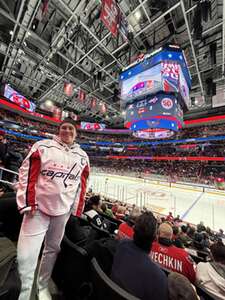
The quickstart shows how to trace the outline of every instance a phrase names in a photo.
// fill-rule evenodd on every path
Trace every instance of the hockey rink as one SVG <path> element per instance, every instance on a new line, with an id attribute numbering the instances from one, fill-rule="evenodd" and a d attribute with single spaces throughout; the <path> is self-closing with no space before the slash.
<path id="1" fill-rule="evenodd" d="M 179 187 L 169 187 L 166 182 L 140 182 L 140 179 L 118 177 L 102 175 L 92 175 L 89 182 L 89 186 L 95 192 L 112 199 L 119 200 L 126 203 L 135 204 L 140 207 L 145 207 L 157 213 L 163 214 L 167 215 L 170 210 L 176 216 L 178 213 L 184 221 L 196 224 L 202 221 L 212 229 L 217 230 L 221 228 L 225 230 L 225 194 L 221 193 L 221 194 L 213 192 L 203 192 L 199 187 L 199 191 L 194 189 L 189 186 L 185 188 Z"/>

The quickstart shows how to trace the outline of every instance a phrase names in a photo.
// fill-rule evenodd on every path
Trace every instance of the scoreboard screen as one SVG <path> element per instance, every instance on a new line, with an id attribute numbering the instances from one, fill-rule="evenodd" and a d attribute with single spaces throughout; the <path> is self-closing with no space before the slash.
<path id="1" fill-rule="evenodd" d="M 157 95 L 147 97 L 147 98 L 128 105 L 126 109 L 125 122 L 125 127 L 129 128 L 134 131 L 145 130 L 149 128 L 165 128 L 174 131 L 178 131 L 182 127 L 183 123 L 183 112 L 178 101 L 176 97 L 172 95 L 156 94 Z"/>
<path id="2" fill-rule="evenodd" d="M 5 84 L 4 93 L 4 97 L 5 97 L 10 100 L 10 101 L 15 103 L 21 107 L 27 110 L 27 111 L 34 112 L 36 107 L 36 105 L 31 101 L 27 100 L 24 96 L 20 94 L 9 85 L 7 84 Z"/>
<path id="3" fill-rule="evenodd" d="M 181 49 L 175 50 L 168 50 L 162 49 L 155 54 L 149 56 L 147 55 L 139 62 L 130 66 L 120 74 L 119 81 L 120 79 L 121 101 L 121 106 L 124 107 L 128 104 L 133 102 L 138 99 L 141 99 L 149 95 L 152 95 L 159 92 L 170 93 L 178 93 L 187 108 L 190 108 L 190 101 L 189 92 L 191 85 L 191 78 L 186 63 L 185 57 Z"/>
<path id="4" fill-rule="evenodd" d="M 105 124 L 97 123 L 81 122 L 81 124 L 80 128 L 86 130 L 101 130 L 105 129 L 106 125 L 105 127 Z"/>

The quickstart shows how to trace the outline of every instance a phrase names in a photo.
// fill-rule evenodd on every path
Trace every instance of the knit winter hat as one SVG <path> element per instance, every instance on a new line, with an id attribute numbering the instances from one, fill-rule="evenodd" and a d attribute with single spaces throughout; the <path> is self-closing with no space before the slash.
<path id="1" fill-rule="evenodd" d="M 65 118 L 60 124 L 59 126 L 60 128 L 63 124 L 68 123 L 72 125 L 76 128 L 77 128 L 77 126 L 78 122 L 74 120 L 73 119 L 68 117 L 69 118 Z"/>

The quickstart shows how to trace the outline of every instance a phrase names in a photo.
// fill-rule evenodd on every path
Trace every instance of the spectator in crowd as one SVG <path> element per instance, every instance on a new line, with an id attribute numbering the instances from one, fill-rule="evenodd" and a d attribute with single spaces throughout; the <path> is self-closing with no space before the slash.
<path id="1" fill-rule="evenodd" d="M 207 250 L 208 253 L 210 246 L 209 235 L 205 232 L 202 233 L 203 239 L 202 243 L 203 247 Z"/>
<path id="2" fill-rule="evenodd" d="M 108 208 L 107 204 L 106 203 L 102 203 L 101 208 L 102 212 L 107 216 L 108 216 L 112 218 L 114 217 L 112 210 Z"/>
<path id="3" fill-rule="evenodd" d="M 179 227 L 175 226 L 172 227 L 173 231 L 173 238 L 172 236 L 173 243 L 176 247 L 180 248 L 184 248 L 184 244 L 182 242 L 179 237 Z"/>
<path id="4" fill-rule="evenodd" d="M 23 157 L 21 153 L 15 149 L 9 147 L 8 150 L 5 160 L 5 165 L 6 169 L 10 170 L 14 172 L 18 173 L 19 168 L 23 160 Z M 17 177 L 19 177 L 15 174 L 10 172 L 6 172 L 6 170 L 3 174 L 3 179 L 7 181 L 12 182 L 16 181 Z"/>
<path id="5" fill-rule="evenodd" d="M 168 286 L 169 296 L 169 300 L 200 300 L 199 296 L 198 296 L 195 288 L 189 281 L 186 277 L 181 274 L 175 272 L 171 272 L 168 276 Z"/>
<path id="6" fill-rule="evenodd" d="M 168 295 L 167 278 L 163 271 L 155 264 L 149 258 L 148 254 L 151 249 L 152 243 L 155 238 L 156 230 L 156 225 L 157 223 L 155 218 L 151 212 L 146 212 L 139 217 L 135 223 L 133 240 L 122 240 L 118 246 L 114 258 L 112 269 L 112 280 L 129 292 L 142 300 L 163 300 L 168 299 Z"/>
<path id="7" fill-rule="evenodd" d="M 113 214 L 115 215 L 117 212 L 119 205 L 120 204 L 116 201 L 117 202 L 113 203 L 112 210 Z"/>
<path id="8" fill-rule="evenodd" d="M 206 228 L 203 221 L 201 221 L 197 226 L 197 231 L 200 232 L 206 231 Z"/>
<path id="9" fill-rule="evenodd" d="M 16 202 L 16 194 L 13 190 L 9 191 L 7 186 L 2 186 L 1 192 L 0 195 L 0 225 L 2 233 L 11 240 L 13 241 L 17 241 L 22 220 L 22 216 L 18 213 Z"/>
<path id="10" fill-rule="evenodd" d="M 217 234 L 218 238 L 223 239 L 225 239 L 225 235 L 223 230 L 221 229 L 219 229 L 219 233 Z"/>
<path id="11" fill-rule="evenodd" d="M 17 300 L 20 292 L 20 280 L 19 275 L 17 270 L 16 259 L 16 248 L 14 244 L 0 232 L 0 294 L 0 298 L 3 300 Z"/>
<path id="12" fill-rule="evenodd" d="M 196 231 L 194 227 L 189 227 L 188 231 L 187 232 L 188 235 L 191 240 L 194 240 L 195 231 Z"/>
<path id="13" fill-rule="evenodd" d="M 115 215 L 116 219 L 120 220 L 124 220 L 125 215 L 126 211 L 126 207 L 125 207 L 121 205 L 120 205 L 117 210 L 116 214 Z"/>
<path id="14" fill-rule="evenodd" d="M 191 246 L 189 245 L 193 242 L 192 241 L 189 237 L 187 233 L 188 229 L 187 226 L 183 225 L 181 227 L 180 235 L 179 233 L 179 238 L 185 247 Z"/>
<path id="15" fill-rule="evenodd" d="M 107 220 L 102 216 L 98 213 L 101 212 L 101 199 L 100 195 L 94 195 L 89 198 L 89 199 L 86 206 L 85 207 L 84 214 L 88 219 L 91 223 L 100 228 L 106 230 L 110 229 L 109 228 Z"/>
<path id="16" fill-rule="evenodd" d="M 104 218 L 99 214 L 101 205 L 101 200 L 100 195 L 94 195 L 89 198 L 84 210 L 84 215 L 87 216 L 90 221 L 97 226 L 101 228 L 106 228 L 104 225 Z"/>
<path id="17" fill-rule="evenodd" d="M 164 268 L 173 271 L 183 274 L 185 276 L 193 283 L 195 282 L 195 266 L 192 260 L 188 254 L 184 249 L 180 249 L 173 245 L 172 237 L 173 233 L 172 227 L 168 223 L 164 223 L 159 226 L 158 237 L 157 241 L 154 241 L 152 247 L 150 255 L 153 261 L 154 261 Z"/>
<path id="18" fill-rule="evenodd" d="M 177 217 L 175 217 L 173 221 L 175 222 L 173 223 L 181 223 L 182 222 L 182 218 L 181 220 L 180 215 L 177 215 Z"/>
<path id="19" fill-rule="evenodd" d="M 136 206 L 131 213 L 127 218 L 126 222 L 121 223 L 119 226 L 117 236 L 118 239 L 133 239 L 134 231 L 134 229 L 135 223 L 137 219 L 140 215 L 140 211 Z"/>
<path id="20" fill-rule="evenodd" d="M 5 132 L 2 130 L 0 130 L 0 167 L 5 167 L 5 160 L 7 152 L 7 145 L 5 137 Z M 0 180 L 2 177 L 2 170 L 0 170 Z"/>
<path id="21" fill-rule="evenodd" d="M 91 195 L 87 200 L 85 205 L 84 212 L 86 213 L 87 211 L 94 210 L 97 212 L 101 211 L 101 199 L 100 195 Z"/>
<path id="22" fill-rule="evenodd" d="M 173 218 L 172 212 L 169 212 L 169 215 L 167 215 L 166 220 L 167 221 L 172 223 L 174 220 L 174 216 Z"/>
<path id="23" fill-rule="evenodd" d="M 196 278 L 196 282 L 199 286 L 204 288 L 207 291 L 213 296 L 213 299 L 220 300 L 224 300 L 225 298 L 225 247 L 221 242 L 217 242 L 212 245 L 210 249 L 211 249 L 212 257 L 213 257 L 213 261 L 209 262 L 200 262 L 197 266 Z"/>
<path id="24" fill-rule="evenodd" d="M 209 252 L 209 250 L 206 246 L 206 244 L 204 240 L 203 233 L 199 232 L 195 232 L 194 237 L 193 243 L 193 247 L 197 250 L 205 252 Z"/>

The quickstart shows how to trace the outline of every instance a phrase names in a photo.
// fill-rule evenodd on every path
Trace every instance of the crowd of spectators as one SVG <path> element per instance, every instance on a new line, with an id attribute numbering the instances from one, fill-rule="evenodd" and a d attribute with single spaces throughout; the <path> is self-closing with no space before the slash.
<path id="1" fill-rule="evenodd" d="M 114 256 L 111 273 L 112 279 L 123 288 L 141 299 L 159 299 L 159 288 L 160 290 L 160 299 L 199 299 L 195 289 L 189 289 L 185 290 L 184 286 L 189 287 L 191 283 L 199 287 L 201 287 L 211 295 L 213 299 L 225 299 L 225 247 L 224 243 L 225 239 L 225 234 L 221 228 L 218 233 L 214 232 L 202 222 L 195 226 L 190 224 L 184 223 L 179 216 L 175 217 L 170 212 L 168 216 L 154 215 L 146 209 L 144 207 L 142 211 L 134 205 L 124 204 L 118 201 L 112 202 L 108 199 L 104 199 L 102 204 L 99 195 L 89 195 L 86 208 L 94 201 L 96 206 L 86 209 L 93 214 L 84 214 L 94 216 L 92 220 L 100 229 L 110 214 L 110 220 L 115 219 L 121 222 L 116 233 L 116 239 L 121 241 L 117 247 Z M 165 271 L 169 275 L 167 279 L 161 270 Z M 178 297 L 179 293 L 177 289 L 180 289 L 182 296 Z M 155 288 L 149 283 L 154 282 L 154 287 Z M 153 260 L 157 265 L 152 265 Z M 169 297 L 167 294 L 167 284 L 168 288 Z M 157 285 L 161 282 L 160 287 Z M 192 298 L 188 298 L 191 294 Z M 174 281 L 176 277 L 177 282 Z"/>
<path id="2" fill-rule="evenodd" d="M 111 174 L 115 174 L 128 176 L 157 179 L 155 178 L 163 179 L 170 182 L 175 182 L 179 181 L 199 184 L 214 185 L 216 178 L 225 178 L 225 167 L 223 162 L 217 162 L 193 161 L 195 162 L 187 161 L 163 161 L 141 160 L 115 159 L 104 159 L 94 157 L 96 158 L 91 158 L 92 169 L 96 168 L 95 172 L 98 173 L 99 172 Z"/>
<path id="3" fill-rule="evenodd" d="M 219 124 L 217 125 L 207 125 L 195 127 L 192 127 L 184 128 L 177 133 L 169 139 L 182 139 L 197 138 L 223 135 L 225 130 L 225 125 L 223 124 Z M 89 141 L 105 141 L 118 143 L 120 142 L 138 141 L 143 140 L 135 137 L 134 137 L 130 134 L 104 134 L 100 132 L 83 132 L 81 136 L 80 137 L 82 142 Z"/>
<path id="4" fill-rule="evenodd" d="M 225 290 L 225 248 L 224 243 L 225 235 L 222 229 L 218 232 L 214 232 L 202 222 L 196 225 L 183 222 L 179 215 L 175 217 L 171 212 L 166 216 L 154 214 L 146 209 L 124 203 L 103 198 L 89 191 L 87 194 L 85 208 L 82 218 L 86 219 L 97 228 L 103 232 L 111 232 L 111 236 L 97 242 L 104 247 L 104 252 L 100 251 L 98 259 L 102 260 L 104 265 L 106 261 L 106 248 L 115 240 L 115 247 L 110 248 L 111 261 L 109 275 L 112 279 L 116 283 L 122 288 L 140 299 L 162 299 L 177 300 L 198 299 L 199 287 L 203 289 L 214 299 L 224 300 Z M 3 229 L 12 234 L 18 233 L 19 223 L 21 222 L 21 216 L 17 213 L 15 194 L 11 193 L 0 194 L 0 221 L 3 225 Z M 88 242 L 90 237 L 90 230 L 88 226 L 81 226 L 72 215 L 65 233 L 73 243 L 81 245 L 79 241 L 86 236 L 86 242 L 81 246 L 88 251 L 94 246 Z M 191 283 L 198 287 L 196 292 Z M 110 227 L 117 224 L 116 230 Z M 4 226 L 5 222 L 11 226 Z M 15 223 L 18 228 L 15 230 Z"/>
<path id="5" fill-rule="evenodd" d="M 190 145 L 186 144 L 186 145 L 173 144 L 152 146 L 141 146 L 137 147 L 137 146 L 133 147 L 127 146 L 120 147 L 110 146 L 99 146 L 97 145 L 86 148 L 89 152 L 91 156 L 117 155 L 134 156 L 177 156 L 181 157 L 190 156 L 197 156 L 224 157 L 225 153 L 224 146 L 224 141 L 217 141 L 206 145 L 204 144 L 194 144 Z"/>
<path id="6" fill-rule="evenodd" d="M 56 131 L 56 126 L 51 125 L 43 122 L 35 121 L 25 118 L 15 113 L 5 110 L 1 110 L 0 115 L 0 121 L 2 120 L 9 121 L 16 124 L 20 125 L 24 129 L 24 133 L 29 133 L 31 129 L 37 130 L 37 135 L 43 133 L 47 133 L 54 134 Z M 192 138 L 214 136 L 223 135 L 225 128 L 225 124 L 219 124 L 217 125 L 205 125 L 196 127 L 192 127 L 184 128 L 173 136 L 172 139 L 187 139 Z M 116 133 L 114 134 L 104 133 L 104 135 L 101 131 L 97 131 L 90 132 L 80 131 L 79 137 L 79 141 L 83 143 L 93 141 L 105 141 L 117 143 L 124 142 L 130 142 L 139 141 L 143 140 L 132 136 L 130 133 L 124 134 L 120 134 Z"/>
<path id="7" fill-rule="evenodd" d="M 56 132 L 56 126 L 42 122 L 36 121 L 29 119 L 28 119 L 17 114 L 12 112 L 1 110 L 0 115 L 0 121 L 4 121 L 5 123 L 1 125 L 5 127 L 3 128 L 6 128 L 26 134 L 33 135 L 45 136 L 46 133 L 53 134 L 57 133 Z M 13 125 L 18 125 L 16 126 L 11 126 Z"/>
<path id="8" fill-rule="evenodd" d="M 193 156 L 224 157 L 225 148 L 223 141 L 214 141 L 214 142 L 198 144 L 173 144 L 150 146 L 133 147 L 109 146 L 110 147 L 93 146 L 85 150 L 91 159 L 92 167 L 101 168 L 104 172 L 124 174 L 131 172 L 136 176 L 151 176 L 156 175 L 164 176 L 167 180 L 174 181 L 185 181 L 195 183 L 214 184 L 215 178 L 221 177 L 224 178 L 225 174 L 224 164 L 220 162 L 194 161 L 196 162 L 182 160 L 176 161 L 153 161 L 141 159 L 142 160 L 119 159 L 117 160 L 107 159 L 107 155 L 138 156 L 156 157 L 165 156 L 174 156 L 181 157 Z M 56 133 L 56 127 L 52 125 L 29 120 L 12 112 L 1 110 L 0 115 L 0 121 L 11 121 L 1 125 L 6 128 L 12 123 L 18 126 L 12 130 L 31 135 L 38 135 L 46 137 L 46 132 L 51 133 Z M 110 135 L 80 131 L 78 133 L 78 143 L 83 142 L 93 142 L 101 140 L 106 141 L 110 140 L 115 142 L 120 140 L 125 141 L 130 140 L 132 136 L 126 135 Z M 9 134 L 5 134 L 4 138 L 8 140 L 7 144 L 12 151 L 18 153 L 24 156 L 34 141 Z M 187 138 L 195 137 L 197 133 L 202 136 L 213 135 L 218 135 L 224 130 L 225 125 L 214 125 L 197 127 L 185 129 L 178 134 L 190 135 Z"/>

